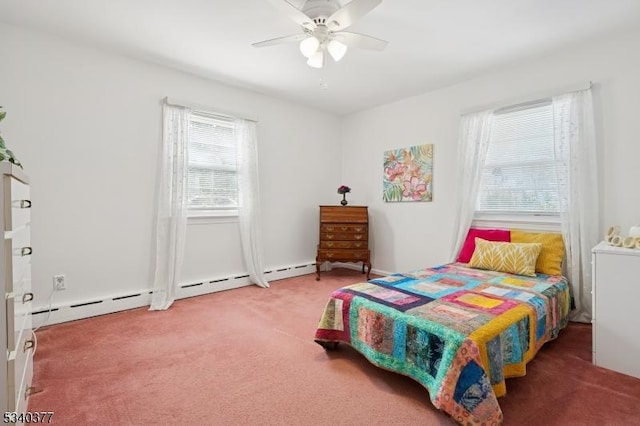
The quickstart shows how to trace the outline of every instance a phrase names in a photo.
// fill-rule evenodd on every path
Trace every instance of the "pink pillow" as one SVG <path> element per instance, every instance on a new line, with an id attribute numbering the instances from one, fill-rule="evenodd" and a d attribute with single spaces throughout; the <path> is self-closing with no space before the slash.
<path id="1" fill-rule="evenodd" d="M 510 242 L 510 230 L 492 229 L 488 229 L 470 228 L 464 243 L 458 257 L 457 262 L 468 263 L 470 260 L 475 250 L 475 239 L 476 237 L 484 239 L 484 240 L 500 242 Z"/>

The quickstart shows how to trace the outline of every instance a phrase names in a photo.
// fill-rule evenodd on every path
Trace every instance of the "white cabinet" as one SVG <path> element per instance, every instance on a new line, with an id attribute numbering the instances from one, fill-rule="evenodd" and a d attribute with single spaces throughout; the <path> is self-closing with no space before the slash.
<path id="1" fill-rule="evenodd" d="M 593 340 L 593 361 L 595 365 L 640 378 L 640 328 L 638 324 L 638 311 L 640 307 L 640 250 L 608 246 L 604 241 L 592 249 L 593 285 L 593 318 L 592 322 Z"/>
<path id="2" fill-rule="evenodd" d="M 29 179 L 20 169 L 7 162 L 1 162 L 0 167 L 0 221 L 3 233 L 3 243 L 0 247 L 0 276 L 4 301 L 0 307 L 0 319 L 3 323 L 0 329 L 0 350 L 3 354 L 2 367 L 0 371 L 0 413 L 9 412 L 26 412 L 28 397 L 32 388 L 34 336 L 31 331 L 31 303 L 33 296 L 31 289 L 31 252 L 30 217 L 31 207 Z"/>

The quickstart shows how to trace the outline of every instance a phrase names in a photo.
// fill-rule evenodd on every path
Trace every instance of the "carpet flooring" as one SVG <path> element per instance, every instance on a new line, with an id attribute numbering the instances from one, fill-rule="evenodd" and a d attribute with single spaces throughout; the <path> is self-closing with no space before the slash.
<path id="1" fill-rule="evenodd" d="M 344 285 L 363 281 L 363 274 L 349 269 L 334 269 L 317 282 L 314 274 L 273 282 L 271 288 L 246 287 L 178 301 L 167 311 L 151 312 L 144 308 L 51 326 L 37 331 L 38 345 L 34 361 L 34 386 L 39 391 L 30 398 L 29 411 L 54 411 L 53 423 L 61 425 L 374 425 L 452 425 L 454 421 L 431 405 L 427 391 L 413 380 L 375 367 L 347 345 L 340 345 L 336 351 L 325 352 L 313 339 L 320 315 L 332 290 Z M 507 380 L 507 395 L 499 400 L 507 425 L 640 425 L 640 380 L 593 366 L 591 362 L 591 329 L 589 325 L 571 323 L 558 339 L 545 345 L 530 364 L 526 377 Z"/>

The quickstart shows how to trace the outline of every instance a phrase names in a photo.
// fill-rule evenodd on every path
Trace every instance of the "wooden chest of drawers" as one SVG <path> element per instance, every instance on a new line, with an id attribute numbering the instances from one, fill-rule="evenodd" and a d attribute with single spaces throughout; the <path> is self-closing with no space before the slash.
<path id="1" fill-rule="evenodd" d="M 365 265 L 368 281 L 371 268 L 370 255 L 368 244 L 368 210 L 366 206 L 320 206 L 320 231 L 316 262 L 316 269 L 317 275 L 316 280 L 320 279 L 320 264 L 325 261 L 336 262 L 362 262 L 362 271 L 365 272 Z"/>

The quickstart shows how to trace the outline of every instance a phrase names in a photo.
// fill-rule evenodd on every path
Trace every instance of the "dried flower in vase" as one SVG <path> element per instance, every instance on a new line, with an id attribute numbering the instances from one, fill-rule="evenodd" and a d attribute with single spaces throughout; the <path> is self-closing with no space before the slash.
<path id="1" fill-rule="evenodd" d="M 350 192 L 351 190 L 351 188 L 345 185 L 341 185 L 338 189 L 337 192 L 340 194 L 345 194 Z"/>
<path id="2" fill-rule="evenodd" d="M 337 191 L 338 193 L 343 195 L 343 199 L 341 200 L 341 204 L 342 206 L 346 206 L 348 203 L 346 199 L 346 193 L 349 193 L 351 190 L 351 188 L 345 185 L 341 185 L 338 189 Z"/>

